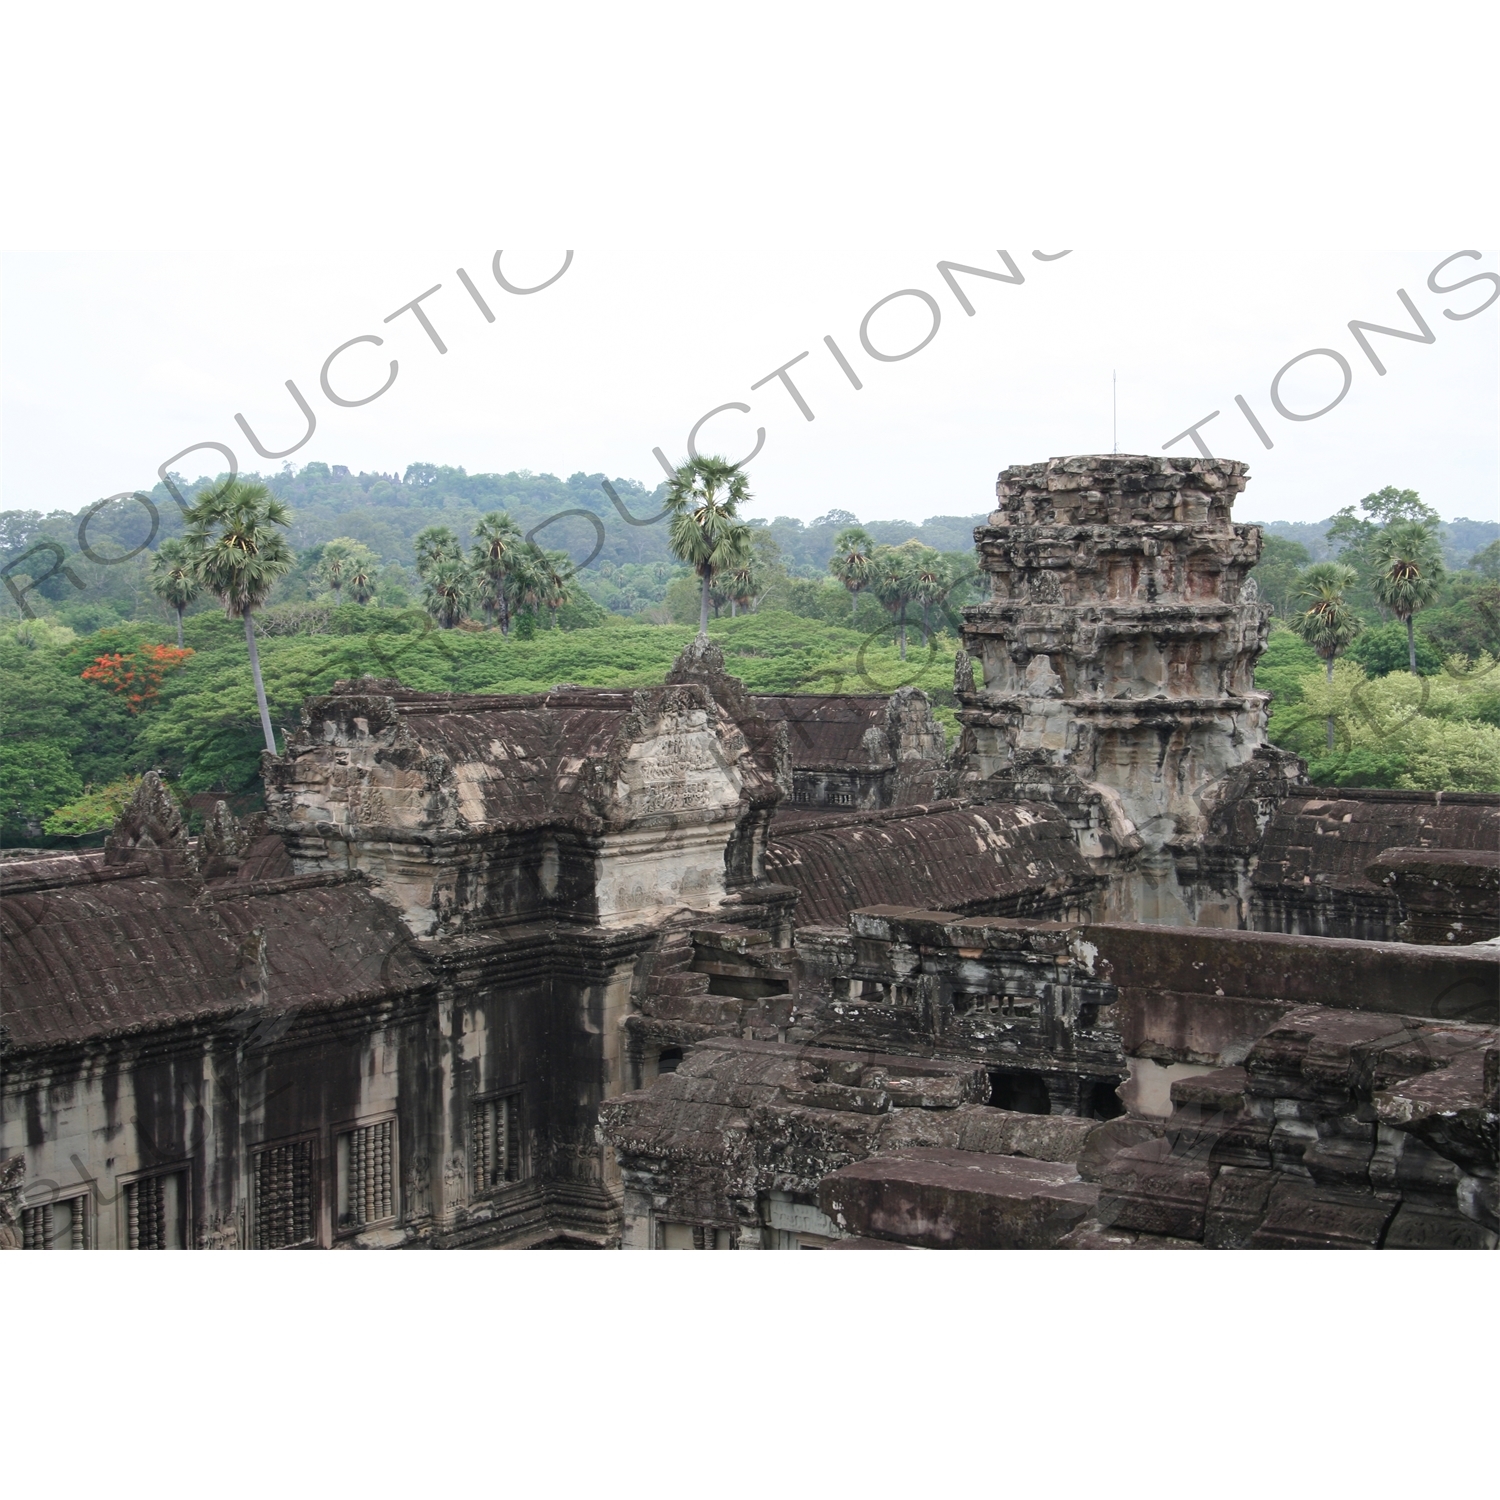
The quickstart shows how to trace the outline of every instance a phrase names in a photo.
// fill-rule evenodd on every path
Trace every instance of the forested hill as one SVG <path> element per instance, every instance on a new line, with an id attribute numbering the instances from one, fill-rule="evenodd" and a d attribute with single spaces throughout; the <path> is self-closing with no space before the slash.
<path id="1" fill-rule="evenodd" d="M 578 579 L 592 599 L 614 615 L 667 617 L 673 613 L 668 591 L 684 571 L 669 554 L 661 514 L 666 487 L 619 478 L 608 481 L 620 505 L 607 493 L 603 474 L 469 474 L 462 468 L 414 462 L 401 474 L 353 472 L 346 467 L 312 463 L 259 477 L 290 504 L 294 518 L 290 539 L 298 565 L 277 584 L 271 605 L 306 603 L 325 590 L 316 578 L 323 546 L 335 538 L 350 538 L 371 548 L 380 562 L 378 602 L 395 609 L 417 602 L 414 539 L 425 527 L 446 526 L 466 545 L 475 522 L 488 511 L 505 510 L 545 548 L 566 548 L 576 562 L 590 561 Z M 0 511 L 0 565 L 19 588 L 57 562 L 66 566 L 31 592 L 31 605 L 82 634 L 124 621 L 167 618 L 144 584 L 151 550 L 125 553 L 181 533 L 181 516 L 165 484 L 150 492 L 160 523 L 152 538 L 147 510 L 133 500 L 115 501 L 88 520 L 86 553 L 78 541 L 80 514 Z M 835 534 L 858 520 L 852 509 L 833 506 L 811 524 L 775 514 L 775 497 L 766 494 L 746 507 L 745 517 L 776 544 L 762 555 L 788 580 L 824 580 Z M 952 558 L 972 559 L 972 529 L 986 518 L 982 513 L 863 523 L 875 542 L 897 545 L 913 537 Z M 1450 568 L 1459 568 L 1500 535 L 1500 522 L 1460 519 L 1442 524 L 1439 535 Z M 1328 555 L 1331 518 L 1319 523 L 1267 523 L 1267 537 L 1302 544 L 1288 561 L 1293 568 Z M 0 622 L 20 617 L 10 592 L 0 593 Z M 210 481 L 173 476 L 180 490 L 190 495 Z M 205 597 L 189 613 L 218 608 Z M 24 556 L 43 542 L 51 548 Z"/>
<path id="2" fill-rule="evenodd" d="M 1461 517 L 1438 525 L 1438 537 L 1446 565 L 1451 569 L 1461 569 L 1476 554 L 1500 538 L 1500 521 L 1482 521 Z M 1336 518 L 1331 516 L 1319 522 L 1257 522 L 1266 534 L 1299 543 L 1306 548 L 1312 561 L 1323 561 L 1337 554 L 1327 535 Z"/>
<path id="3" fill-rule="evenodd" d="M 526 531 L 558 516 L 536 539 L 545 547 L 566 547 L 580 561 L 594 549 L 599 535 L 588 518 L 564 513 L 585 510 L 603 523 L 605 540 L 595 562 L 622 565 L 673 561 L 667 549 L 665 524 L 655 524 L 666 497 L 665 481 L 650 491 L 637 481 L 615 478 L 608 482 L 631 518 L 622 515 L 604 488 L 606 475 L 575 473 L 565 480 L 524 470 L 505 474 L 468 474 L 463 468 L 412 463 L 402 476 L 356 473 L 312 463 L 296 474 L 284 473 L 267 482 L 291 504 L 296 520 L 290 540 L 298 551 L 343 535 L 363 542 L 387 560 L 412 565 L 414 536 L 426 526 L 443 523 L 465 537 L 476 520 L 489 511 L 506 510 Z M 796 576 L 823 576 L 837 530 L 860 522 L 848 509 L 833 509 L 810 525 L 789 517 L 773 517 L 774 498 L 753 500 L 742 512 L 752 524 L 767 524 L 780 545 L 784 566 Z M 937 517 L 920 524 L 912 521 L 863 522 L 875 541 L 898 544 L 913 536 L 941 551 L 967 551 L 973 547 L 972 529 L 986 519 L 982 513 L 971 516 Z"/>
<path id="4" fill-rule="evenodd" d="M 545 548 L 564 548 L 580 563 L 599 550 L 579 580 L 598 601 L 614 612 L 631 613 L 660 601 L 680 566 L 668 553 L 666 524 L 660 522 L 666 483 L 649 490 L 638 481 L 616 478 L 609 481 L 629 519 L 604 490 L 606 475 L 576 473 L 566 479 L 522 470 L 505 474 L 469 474 L 462 468 L 414 462 L 401 475 L 350 471 L 347 467 L 312 462 L 301 469 L 243 477 L 261 480 L 290 505 L 294 518 L 289 538 L 300 565 L 277 586 L 271 604 L 304 600 L 323 545 L 335 538 L 351 538 L 373 549 L 386 569 L 383 597 L 400 604 L 402 590 L 416 592 L 414 538 L 427 526 L 446 525 L 466 544 L 479 517 L 499 509 L 508 513 Z M 66 623 L 82 630 L 159 611 L 138 598 L 148 555 L 119 566 L 99 568 L 79 552 L 78 516 L 66 512 L 0 511 L 0 565 L 42 540 L 58 544 L 87 586 L 81 593 L 58 576 L 40 590 Z M 771 496 L 755 499 L 743 512 L 752 525 L 769 530 L 779 546 L 779 563 L 791 577 L 824 579 L 836 532 L 859 521 L 849 509 L 833 508 L 810 524 L 775 514 Z M 863 523 L 875 542 L 897 545 L 913 537 L 942 552 L 972 554 L 974 529 L 986 516 L 981 514 Z M 129 501 L 112 504 L 89 523 L 86 540 L 98 556 L 116 556 L 145 542 L 150 524 L 144 508 Z M 150 492 L 160 516 L 160 529 L 150 546 L 181 532 L 180 514 L 164 484 Z M 173 476 L 182 492 L 191 495 L 210 481 Z M 15 613 L 0 596 L 0 611 L 9 619 Z"/>

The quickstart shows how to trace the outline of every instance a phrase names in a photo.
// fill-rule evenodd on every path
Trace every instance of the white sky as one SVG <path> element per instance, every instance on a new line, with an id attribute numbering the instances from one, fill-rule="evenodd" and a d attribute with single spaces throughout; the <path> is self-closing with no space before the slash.
<path id="1" fill-rule="evenodd" d="M 1386 483 L 1416 488 L 1445 515 L 1496 516 L 1497 306 L 1459 322 L 1493 287 L 1433 294 L 1428 272 L 1459 249 L 1484 253 L 1448 267 L 1446 282 L 1500 268 L 1481 101 L 1490 88 L 1458 4 L 1439 36 L 1405 25 L 1387 35 L 1371 10 L 1266 6 L 1218 36 L 1194 7 L 1073 7 L 1055 26 L 1005 10 L 762 7 L 717 23 L 701 8 L 571 8 L 567 24 L 500 9 L 433 7 L 389 22 L 337 7 L 262 7 L 256 26 L 207 23 L 196 7 L 25 19 L 4 105 L 11 144 L 3 296 L 3 508 L 77 508 L 102 495 L 152 484 L 157 464 L 197 440 L 229 444 L 245 468 L 279 468 L 254 454 L 233 420 L 242 411 L 268 448 L 285 448 L 306 429 L 283 383 L 293 379 L 317 413 L 317 433 L 290 458 L 396 471 L 412 461 L 659 479 L 653 446 L 680 460 L 692 422 L 721 402 L 750 403 L 705 427 L 698 446 L 739 458 L 765 427 L 751 514 L 813 517 L 836 505 L 872 519 L 983 511 L 1002 466 L 1112 447 L 1111 373 L 1117 370 L 1119 450 L 1149 453 L 1215 408 L 1203 435 L 1214 453 L 1252 462 L 1241 518 L 1314 520 Z M 1270 379 L 1294 355 L 1337 348 L 1353 368 L 1348 397 L 1320 420 L 1290 423 L 1271 409 Z M 942 309 L 938 334 L 911 359 L 881 364 L 860 349 L 860 319 L 882 296 L 925 289 Z M 1437 337 L 1431 346 L 1373 337 L 1389 374 L 1378 376 L 1347 330 L 1350 318 L 1411 328 L 1396 289 L 1405 289 Z M 386 338 L 343 355 L 334 384 L 352 394 L 375 388 L 394 356 L 401 371 L 389 393 L 358 410 L 333 406 L 318 388 L 323 359 L 360 333 Z M 1000 269 L 1002 246 L 1026 274 L 1022 287 L 960 278 L 978 312 L 967 318 L 935 268 L 940 258 Z M 887 350 L 910 346 L 931 326 L 925 306 L 906 297 L 876 315 L 871 334 Z M 1338 370 L 1318 357 L 1288 376 L 1281 393 L 1292 409 L 1313 410 L 1338 392 Z M 545 279 L 574 250 L 567 274 L 534 297 L 507 295 L 489 271 L 497 247 L 516 283 Z M 425 306 L 449 348 L 441 356 L 409 313 L 388 326 L 384 316 L 439 282 Z M 779 382 L 750 386 L 806 349 L 792 375 L 817 417 L 807 423 Z M 1276 444 L 1267 452 L 1233 406 L 1244 394 Z M 854 391 L 823 346 L 832 334 L 865 383 Z M 465 266 L 497 317 L 487 324 L 456 278 Z M 176 465 L 191 475 L 218 465 L 207 452 Z"/>

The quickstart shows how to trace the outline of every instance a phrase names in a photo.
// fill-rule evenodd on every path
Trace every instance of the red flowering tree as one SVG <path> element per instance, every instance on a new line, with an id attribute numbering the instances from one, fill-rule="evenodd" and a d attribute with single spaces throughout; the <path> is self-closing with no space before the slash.
<path id="1" fill-rule="evenodd" d="M 98 683 L 125 697 L 131 713 L 136 713 L 156 697 L 167 673 L 179 667 L 194 654 L 193 649 L 161 645 L 144 646 L 137 652 L 111 652 L 98 657 L 80 673 L 83 680 Z"/>

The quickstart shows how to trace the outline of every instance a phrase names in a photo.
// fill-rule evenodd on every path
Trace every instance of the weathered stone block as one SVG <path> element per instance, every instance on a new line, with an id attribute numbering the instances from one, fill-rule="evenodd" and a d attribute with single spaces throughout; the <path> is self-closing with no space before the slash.
<path id="1" fill-rule="evenodd" d="M 901 1077 L 885 1078 L 884 1086 L 894 1105 L 905 1108 L 938 1109 L 953 1109 L 965 1102 L 968 1092 L 965 1079 L 957 1077 L 935 1078 Z"/>
<path id="2" fill-rule="evenodd" d="M 1301 1163 L 1314 1180 L 1320 1184 L 1359 1183 L 1367 1182 L 1375 1145 L 1375 1127 L 1373 1123 L 1343 1116 L 1325 1122 L 1319 1126 L 1316 1141 L 1302 1152 Z"/>
<path id="3" fill-rule="evenodd" d="M 1123 1116 L 1095 1126 L 1088 1135 L 1085 1144 L 1077 1157 L 1078 1169 L 1084 1180 L 1100 1183 L 1109 1165 L 1120 1152 L 1162 1138 L 1161 1121 L 1143 1119 L 1132 1116 Z"/>
<path id="4" fill-rule="evenodd" d="M 1426 1250 L 1449 1249 L 1494 1249 L 1498 1240 L 1495 1234 L 1455 1211 L 1439 1211 L 1424 1206 L 1404 1202 L 1396 1213 L 1382 1243 L 1382 1248 Z"/>
<path id="5" fill-rule="evenodd" d="M 1203 1236 L 1204 1218 L 1213 1172 L 1206 1164 L 1176 1154 L 1166 1138 L 1122 1150 L 1103 1173 L 1097 1216 L 1102 1224 L 1117 1228 L 1196 1239 Z"/>
<path id="6" fill-rule="evenodd" d="M 1216 1249 L 1245 1249 L 1264 1218 L 1275 1178 L 1269 1170 L 1242 1167 L 1226 1166 L 1216 1174 L 1210 1193 L 1204 1221 L 1204 1245 Z"/>
<path id="7" fill-rule="evenodd" d="M 1069 1166 L 1018 1158 L 956 1152 L 922 1151 L 895 1158 L 875 1158 L 845 1167 L 825 1178 L 818 1187 L 822 1210 L 849 1232 L 940 1249 L 1031 1249 L 1052 1247 L 1094 1208 L 1098 1188 L 1081 1181 Z"/>
<path id="8" fill-rule="evenodd" d="M 1249 1247 L 1259 1249 L 1377 1249 L 1397 1206 L 1398 1200 L 1352 1189 L 1321 1186 L 1309 1180 L 1283 1177 L 1273 1187 L 1265 1218 L 1250 1240 Z"/>
<path id="9" fill-rule="evenodd" d="M 806 1109 L 842 1111 L 863 1114 L 884 1114 L 892 1107 L 891 1097 L 882 1089 L 852 1087 L 829 1082 L 810 1084 L 804 1087 L 788 1088 L 783 1091 L 783 1098 L 787 1104 Z"/>
<path id="10" fill-rule="evenodd" d="M 1386 848 L 1365 872 L 1368 878 L 1396 894 L 1407 916 L 1397 934 L 1407 943 L 1464 945 L 1491 939 L 1500 934 L 1500 851 L 1484 847 L 1473 849 L 1417 848 Z"/>
<path id="11" fill-rule="evenodd" d="M 727 925 L 715 924 L 692 928 L 690 936 L 695 949 L 708 953 L 744 955 L 755 949 L 767 948 L 770 944 L 770 936 L 763 931 Z"/>

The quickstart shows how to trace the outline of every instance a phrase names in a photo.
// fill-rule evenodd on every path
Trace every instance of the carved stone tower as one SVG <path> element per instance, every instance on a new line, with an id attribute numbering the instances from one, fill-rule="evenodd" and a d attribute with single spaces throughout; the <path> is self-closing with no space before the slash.
<path id="1" fill-rule="evenodd" d="M 1227 890 L 1204 901 L 1203 855 L 1216 807 L 1255 771 L 1282 774 L 1278 754 L 1262 752 L 1263 767 L 1246 767 L 1264 743 L 1267 696 L 1253 689 L 1253 667 L 1265 644 L 1269 613 L 1246 574 L 1261 554 L 1260 529 L 1231 523 L 1232 500 L 1245 485 L 1246 465 L 1238 461 L 1120 455 L 1059 458 L 1004 470 L 997 484 L 998 507 L 976 534 L 980 565 L 992 581 L 990 600 L 965 610 L 964 641 L 982 682 L 967 682 L 971 664 L 960 657 L 958 677 L 964 758 L 962 791 L 1048 799 L 1068 810 L 1084 852 L 1111 880 L 1110 915 L 1135 920 L 1238 925 L 1237 903 Z"/>

